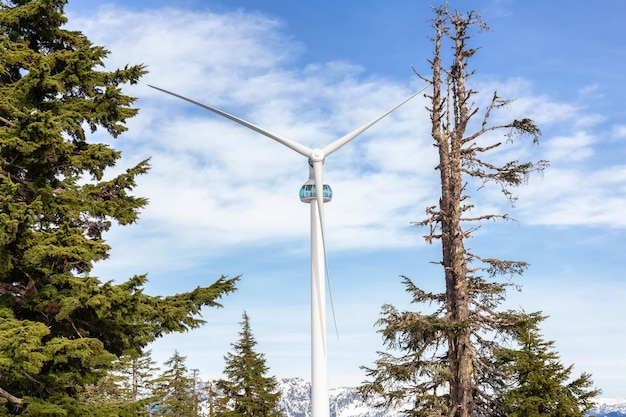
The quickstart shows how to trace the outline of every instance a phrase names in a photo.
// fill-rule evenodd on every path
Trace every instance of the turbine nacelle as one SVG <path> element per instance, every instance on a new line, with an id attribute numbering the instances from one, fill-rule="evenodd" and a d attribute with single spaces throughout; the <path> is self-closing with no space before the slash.
<path id="1" fill-rule="evenodd" d="M 315 178 L 316 165 L 323 165 L 325 154 L 322 149 L 316 148 L 311 151 L 308 162 L 309 162 L 309 178 L 301 188 L 300 191 L 300 200 L 305 203 L 310 203 L 315 200 L 317 200 L 318 193 Z M 323 204 L 332 200 L 332 188 L 327 184 L 323 184 L 322 188 Z"/>

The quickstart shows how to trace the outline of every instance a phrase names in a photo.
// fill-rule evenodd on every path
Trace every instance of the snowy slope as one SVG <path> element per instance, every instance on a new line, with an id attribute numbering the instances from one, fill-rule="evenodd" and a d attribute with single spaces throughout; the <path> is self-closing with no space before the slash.
<path id="1" fill-rule="evenodd" d="M 375 399 L 364 402 L 357 392 L 355 388 L 346 387 L 331 389 L 329 394 L 330 400 L 330 417 L 402 417 L 401 410 L 387 410 L 374 407 Z M 279 407 L 283 409 L 287 417 L 310 417 L 310 383 L 298 378 L 291 379 L 280 379 L 278 388 L 282 391 L 282 397 Z M 626 399 L 598 399 L 596 407 L 592 410 L 591 415 L 598 417 L 626 417 Z"/>
<path id="2" fill-rule="evenodd" d="M 355 388 L 334 388 L 329 391 L 330 407 L 330 417 L 401 417 L 400 410 L 391 410 L 379 409 L 374 406 L 376 400 L 369 400 L 365 403 L 357 392 Z M 288 417 L 310 417 L 310 383 L 298 378 L 292 379 L 281 379 L 279 382 L 279 388 L 282 393 L 281 401 L 278 406 L 283 409 Z"/>
<path id="3" fill-rule="evenodd" d="M 618 398 L 616 399 L 600 399 L 596 400 L 597 406 L 592 410 L 592 414 L 598 417 L 626 417 L 626 398 Z"/>

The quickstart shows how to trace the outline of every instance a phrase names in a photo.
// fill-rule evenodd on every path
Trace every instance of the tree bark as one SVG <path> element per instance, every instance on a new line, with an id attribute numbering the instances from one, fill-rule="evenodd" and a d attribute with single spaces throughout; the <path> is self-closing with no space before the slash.
<path id="1" fill-rule="evenodd" d="M 465 88 L 465 72 L 464 43 L 467 20 L 452 17 L 445 8 L 437 9 L 438 14 L 434 25 L 436 32 L 434 57 L 431 63 L 433 71 L 433 90 L 431 118 L 432 122 L 432 134 L 439 152 L 439 166 L 441 183 L 440 216 L 442 248 L 442 264 L 444 269 L 446 286 L 446 302 L 450 320 L 450 328 L 448 338 L 448 356 L 451 368 L 449 417 L 469 417 L 472 412 L 473 397 L 471 329 L 469 325 L 470 312 L 467 261 L 462 224 L 463 201 L 462 155 L 463 137 L 470 115 L 466 104 L 468 95 Z M 454 60 L 450 70 L 444 71 L 441 65 L 441 41 L 444 36 L 450 36 L 455 43 Z M 442 74 L 446 74 L 448 87 L 447 98 L 442 95 Z M 448 18 L 454 26 L 455 32 L 450 34 L 446 29 L 446 22 Z"/>

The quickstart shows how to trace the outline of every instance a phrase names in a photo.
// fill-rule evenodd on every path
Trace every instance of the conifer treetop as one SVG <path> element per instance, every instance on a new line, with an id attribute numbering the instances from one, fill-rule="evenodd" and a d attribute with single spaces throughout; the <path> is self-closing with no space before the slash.
<path id="1" fill-rule="evenodd" d="M 135 98 L 122 93 L 123 86 L 137 83 L 146 72 L 144 65 L 127 65 L 123 68 L 110 70 L 103 65 L 109 52 L 103 47 L 94 45 L 79 31 L 65 30 L 64 0 L 13 0 L 0 3 L 0 318 L 0 415 L 5 410 L 15 413 L 88 415 L 101 413 L 79 399 L 86 388 L 97 382 L 122 354 L 140 354 L 149 343 L 167 333 L 190 330 L 204 324 L 199 314 L 203 306 L 219 307 L 219 298 L 235 290 L 237 278 L 219 277 L 213 284 L 175 295 L 153 296 L 143 293 L 147 276 L 108 277 L 103 281 L 91 275 L 94 264 L 108 259 L 110 247 L 104 238 L 113 224 L 130 225 L 137 221 L 148 200 L 134 194 L 138 176 L 146 174 L 150 167 L 149 157 L 115 175 L 106 175 L 120 160 L 121 152 L 106 144 L 94 142 L 91 133 L 99 129 L 121 139 L 129 119 L 137 114 Z"/>

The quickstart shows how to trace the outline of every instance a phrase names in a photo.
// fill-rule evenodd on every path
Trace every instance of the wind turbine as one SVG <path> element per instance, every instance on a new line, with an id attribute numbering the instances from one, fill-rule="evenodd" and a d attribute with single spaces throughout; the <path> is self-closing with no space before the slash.
<path id="1" fill-rule="evenodd" d="M 227 118 L 235 122 L 272 139 L 290 148 L 300 154 L 308 158 L 309 166 L 309 179 L 302 187 L 300 193 L 301 201 L 311 204 L 311 215 L 311 409 L 313 417 L 329 417 L 329 409 L 328 357 L 327 350 L 325 278 L 326 265 L 323 212 L 323 203 L 332 199 L 332 192 L 329 186 L 323 184 L 323 165 L 325 158 L 352 140 L 395 110 L 423 91 L 426 87 L 415 93 L 373 120 L 322 148 L 311 148 L 276 134 L 223 111 L 167 90 L 149 84 L 150 87 L 193 104 Z"/>

